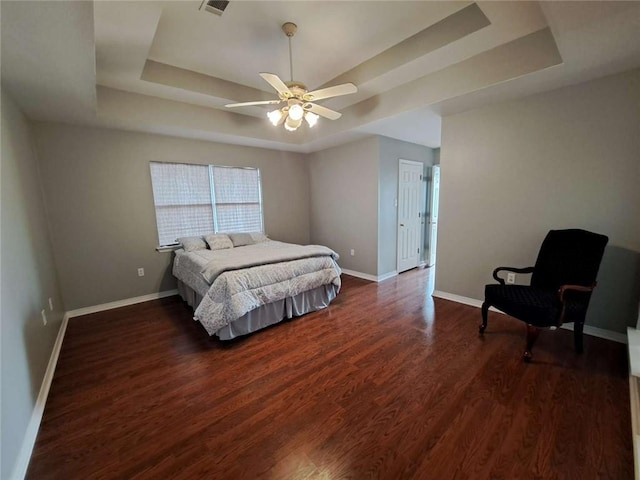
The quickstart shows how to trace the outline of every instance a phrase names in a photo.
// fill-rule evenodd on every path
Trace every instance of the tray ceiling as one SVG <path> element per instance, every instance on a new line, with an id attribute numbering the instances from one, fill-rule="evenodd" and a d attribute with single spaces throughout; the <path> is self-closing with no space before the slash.
<path id="1" fill-rule="evenodd" d="M 499 101 L 640 66 L 640 6 L 632 2 L 490 2 L 352 1 L 257 2 L 232 0 L 222 17 L 199 10 L 201 1 L 2 2 L 2 78 L 32 118 L 123 128 L 289 150 L 312 151 L 368 134 L 380 134 L 433 147 L 439 146 L 440 114 L 456 112 L 490 101 Z M 312 89 L 345 82 L 358 84 L 359 93 L 319 102 L 344 114 L 338 121 L 321 120 L 315 128 L 288 132 L 272 127 L 266 119 L 267 108 L 249 107 L 229 111 L 224 103 L 276 98 L 275 93 L 257 74 L 265 70 L 289 81 L 288 40 L 279 28 L 286 20 L 295 22 L 299 29 L 292 41 L 294 77 Z M 71 108 L 56 102 L 56 92 L 64 92 Z M 23 59 L 40 57 L 32 64 Z"/>

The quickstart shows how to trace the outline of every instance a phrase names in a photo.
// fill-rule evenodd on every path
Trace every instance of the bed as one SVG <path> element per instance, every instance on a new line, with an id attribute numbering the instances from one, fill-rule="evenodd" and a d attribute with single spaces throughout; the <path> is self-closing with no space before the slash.
<path id="1" fill-rule="evenodd" d="M 327 307 L 340 291 L 341 284 L 337 253 L 327 247 L 316 245 L 303 246 L 271 240 L 259 234 L 248 241 L 247 233 L 240 236 L 216 234 L 207 237 L 204 246 L 197 240 L 201 237 L 180 238 L 183 248 L 176 250 L 173 266 L 173 275 L 178 279 L 178 293 L 194 310 L 194 319 L 202 324 L 208 334 L 226 340 L 251 333 L 279 322 Z"/>

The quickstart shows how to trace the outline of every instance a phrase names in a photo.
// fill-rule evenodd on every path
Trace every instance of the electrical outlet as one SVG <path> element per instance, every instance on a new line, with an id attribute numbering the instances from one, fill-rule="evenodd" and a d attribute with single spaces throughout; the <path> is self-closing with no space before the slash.
<path id="1" fill-rule="evenodd" d="M 355 249 L 351 249 L 350 251 L 350 255 L 353 256 L 355 256 Z"/>
<path id="2" fill-rule="evenodd" d="M 515 273 L 508 273 L 506 282 L 509 284 L 513 284 L 515 283 L 516 275 Z"/>
<path id="3" fill-rule="evenodd" d="M 43 325 L 47 326 L 47 319 L 45 310 L 43 309 L 41 312 L 42 322 L 43 320 Z"/>
<path id="4" fill-rule="evenodd" d="M 49 297 L 48 300 L 49 307 L 50 311 L 53 311 L 54 310 L 53 301 L 51 297 Z"/>
<path id="5" fill-rule="evenodd" d="M 138 275 L 139 277 L 143 277 L 145 275 L 144 268 L 138 268 Z"/>

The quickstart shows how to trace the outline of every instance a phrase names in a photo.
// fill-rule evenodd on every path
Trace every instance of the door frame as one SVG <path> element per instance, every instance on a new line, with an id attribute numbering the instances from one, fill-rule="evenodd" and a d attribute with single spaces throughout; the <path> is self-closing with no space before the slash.
<path id="1" fill-rule="evenodd" d="M 429 166 L 430 172 L 429 178 L 430 188 L 428 202 L 428 218 L 426 219 L 427 229 L 425 240 L 428 240 L 428 246 L 425 250 L 425 262 L 428 267 L 433 267 L 435 264 L 435 258 L 437 251 L 437 236 L 439 209 L 439 188 L 441 172 L 440 169 L 440 164 Z M 434 186 L 436 168 L 438 173 L 438 188 L 437 195 Z M 437 201 L 437 213 L 435 219 L 435 223 L 433 217 L 434 205 Z M 436 224 L 434 229 L 433 223 Z"/>

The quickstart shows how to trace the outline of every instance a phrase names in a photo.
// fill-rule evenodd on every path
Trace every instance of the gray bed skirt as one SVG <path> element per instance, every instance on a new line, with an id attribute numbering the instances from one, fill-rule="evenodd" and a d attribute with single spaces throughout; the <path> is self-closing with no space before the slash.
<path id="1" fill-rule="evenodd" d="M 233 322 L 214 333 L 222 340 L 229 340 L 239 336 L 248 334 L 277 323 L 285 319 L 289 319 L 327 307 L 337 294 L 337 287 L 332 284 L 320 286 L 314 289 L 262 306 L 247 313 Z M 195 310 L 202 300 L 202 296 L 178 279 L 178 291 L 182 299 L 186 302 Z"/>

